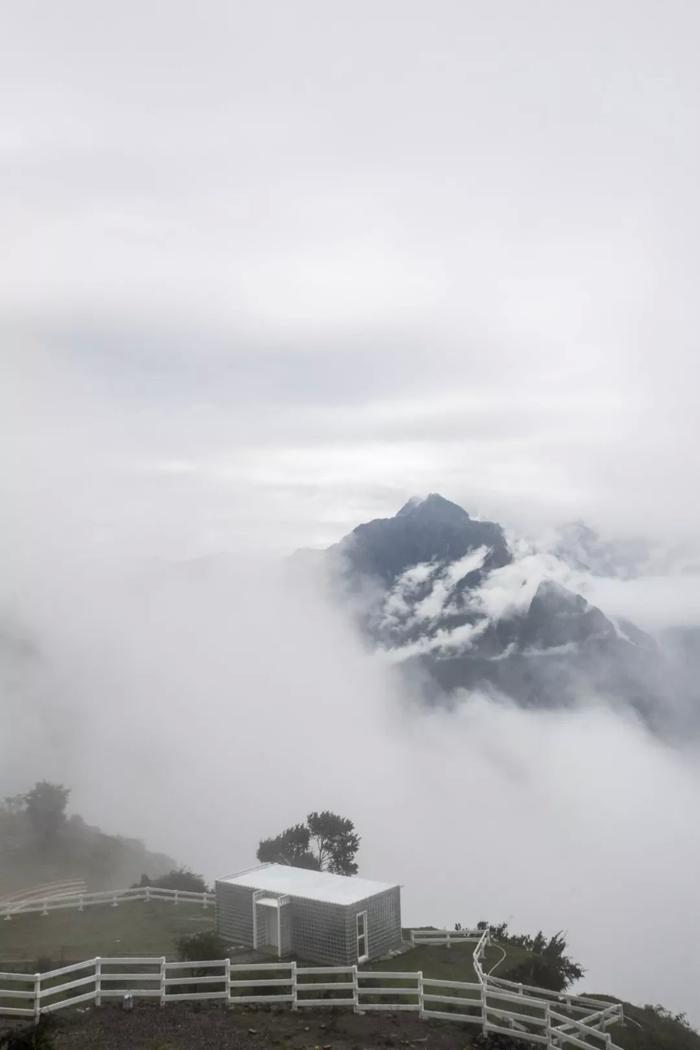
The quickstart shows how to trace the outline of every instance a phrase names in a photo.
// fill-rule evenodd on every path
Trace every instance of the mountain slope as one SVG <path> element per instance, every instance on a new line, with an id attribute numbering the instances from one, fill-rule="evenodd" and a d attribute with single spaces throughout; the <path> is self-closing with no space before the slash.
<path id="1" fill-rule="evenodd" d="M 494 523 L 474 520 L 460 507 L 437 494 L 432 494 L 423 500 L 411 500 L 403 506 L 393 518 L 375 520 L 358 526 L 348 536 L 332 549 L 343 557 L 355 573 L 372 575 L 390 584 L 409 567 L 428 562 L 452 562 L 483 546 L 489 549 L 488 568 L 495 568 L 509 563 L 512 559 L 501 527 Z"/>
<path id="2" fill-rule="evenodd" d="M 59 819 L 50 835 L 40 832 L 31 818 L 22 795 L 0 802 L 0 894 L 62 879 L 83 878 L 91 891 L 126 887 L 144 874 L 155 878 L 175 868 L 175 861 L 167 855 L 149 851 L 141 840 L 103 833 L 99 828 L 88 825 L 79 815 Z"/>
<path id="3" fill-rule="evenodd" d="M 596 697 L 631 706 L 653 725 L 662 725 L 668 712 L 672 677 L 666 656 L 654 639 L 630 623 L 616 622 L 555 579 L 544 578 L 532 584 L 516 575 L 517 563 L 500 524 L 473 519 L 466 511 L 435 493 L 423 500 L 411 500 L 393 517 L 362 524 L 327 552 L 336 566 L 343 593 L 353 596 L 363 630 L 385 656 L 425 683 L 431 701 L 460 689 L 494 691 L 528 707 L 557 707 Z"/>

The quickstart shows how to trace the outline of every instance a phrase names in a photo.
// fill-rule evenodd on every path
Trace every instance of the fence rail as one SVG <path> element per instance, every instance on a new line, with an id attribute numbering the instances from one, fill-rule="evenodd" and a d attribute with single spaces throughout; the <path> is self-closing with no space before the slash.
<path id="1" fill-rule="evenodd" d="M 322 1007 L 346 1007 L 360 1013 L 372 1011 L 411 1011 L 422 1017 L 480 1026 L 484 1033 L 493 1032 L 556 1050 L 618 1050 L 606 1029 L 623 1020 L 622 1005 L 522 984 L 485 974 L 482 963 L 491 938 L 489 930 L 420 930 L 411 930 L 411 942 L 416 946 L 474 943 L 473 964 L 476 981 L 465 982 L 424 976 L 420 971 L 361 970 L 356 966 L 297 966 L 296 962 L 245 963 L 233 964 L 230 959 L 178 962 L 161 957 L 98 957 L 42 973 L 0 973 L 0 1014 L 37 1019 L 43 1014 L 92 1001 L 98 1006 L 106 999 L 155 998 L 162 1004 L 185 1000 L 222 1000 L 231 1006 L 252 1004 L 272 1005 L 287 1004 L 294 1010 Z M 55 909 L 142 900 L 198 903 L 205 907 L 216 902 L 213 894 L 142 887 L 131 889 L 12 903 L 0 911 L 6 919 L 28 912 L 46 913 Z"/>
<path id="2" fill-rule="evenodd" d="M 0 907 L 14 905 L 20 903 L 59 897 L 74 896 L 87 892 L 87 887 L 84 879 L 64 879 L 23 888 L 8 894 L 0 895 Z"/>
<path id="3" fill-rule="evenodd" d="M 478 942 L 481 938 L 484 931 L 467 929 L 453 930 L 437 930 L 426 928 L 424 929 L 414 929 L 410 930 L 411 942 L 414 946 L 423 945 L 443 945 L 449 948 L 453 943 Z"/>
<path id="4" fill-rule="evenodd" d="M 297 966 L 296 962 L 246 963 L 234 964 L 229 959 L 177 962 L 161 957 L 99 957 L 39 974 L 0 973 L 0 1014 L 38 1019 L 41 1015 L 84 1003 L 137 997 L 157 999 L 161 1005 L 184 1000 L 223 1000 L 232 1007 L 250 1004 L 272 1005 L 287 1004 L 294 1010 L 322 1007 L 346 1007 L 360 1013 L 376 1011 L 411 1011 L 420 1017 L 476 1025 L 485 1032 L 504 1033 L 513 1038 L 559 1050 L 617 1050 L 606 1028 L 622 1020 L 622 1005 L 571 995 L 563 995 L 492 979 L 482 973 L 481 959 L 489 942 L 488 931 L 480 934 L 474 954 L 475 981 L 467 982 L 425 977 L 421 971 L 360 970 L 357 966 L 331 967 Z"/>
<path id="5" fill-rule="evenodd" d="M 0 917 L 10 921 L 16 915 L 32 913 L 47 914 L 54 910 L 73 909 L 82 910 L 86 907 L 96 905 L 111 905 L 116 907 L 121 903 L 133 901 L 142 901 L 163 900 L 177 903 L 197 903 L 206 908 L 210 905 L 215 905 L 215 893 L 175 890 L 152 886 L 88 893 L 60 894 L 43 897 L 0 902 Z"/>

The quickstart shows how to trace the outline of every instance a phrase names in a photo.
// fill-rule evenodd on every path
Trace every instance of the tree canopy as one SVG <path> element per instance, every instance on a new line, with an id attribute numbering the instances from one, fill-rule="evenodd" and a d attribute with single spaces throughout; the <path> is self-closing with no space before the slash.
<path id="1" fill-rule="evenodd" d="M 488 926 L 495 939 L 524 949 L 531 954 L 514 969 L 509 972 L 509 979 L 521 983 L 550 989 L 554 991 L 563 991 L 572 983 L 582 977 L 585 972 L 584 968 L 565 954 L 567 943 L 563 931 L 559 931 L 548 939 L 541 930 L 534 936 L 527 934 L 515 934 L 508 931 L 508 923 Z M 488 924 L 480 921 L 479 928 L 485 929 Z"/>
<path id="2" fill-rule="evenodd" d="M 151 886 L 158 888 L 204 893 L 208 888 L 203 877 L 183 867 L 180 867 L 160 876 L 151 878 L 147 874 L 142 874 L 139 882 L 134 884 L 134 888 Z"/>
<path id="3" fill-rule="evenodd" d="M 271 862 L 312 869 L 320 870 L 321 866 L 318 859 L 310 850 L 310 829 L 304 824 L 297 824 L 286 829 L 275 837 L 261 840 L 257 853 L 258 859 L 263 862 Z"/>
<path id="4" fill-rule="evenodd" d="M 305 823 L 294 825 L 284 830 L 275 837 L 261 840 L 257 852 L 258 860 L 265 862 L 271 862 L 347 875 L 357 874 L 358 866 L 354 859 L 360 844 L 360 838 L 356 833 L 352 821 L 327 810 L 319 812 L 315 811 L 307 816 Z"/>
<path id="5" fill-rule="evenodd" d="M 42 779 L 23 797 L 27 815 L 39 841 L 48 842 L 54 838 L 65 821 L 66 817 L 65 812 L 70 790 L 59 784 L 54 784 Z"/>

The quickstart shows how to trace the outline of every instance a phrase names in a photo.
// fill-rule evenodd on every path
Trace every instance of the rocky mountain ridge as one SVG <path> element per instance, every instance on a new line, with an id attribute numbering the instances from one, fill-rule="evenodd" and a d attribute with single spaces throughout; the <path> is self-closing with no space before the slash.
<path id="1" fill-rule="evenodd" d="M 394 517 L 364 523 L 327 551 L 339 588 L 352 598 L 363 630 L 382 655 L 422 682 L 431 701 L 462 690 L 478 690 L 505 697 L 527 707 L 562 707 L 593 698 L 631 707 L 652 725 L 662 724 L 675 699 L 676 680 L 664 649 L 657 640 L 631 623 L 611 617 L 557 579 L 527 571 L 507 541 L 503 528 L 498 523 L 474 519 L 462 508 L 435 493 L 422 500 L 409 500 Z"/>

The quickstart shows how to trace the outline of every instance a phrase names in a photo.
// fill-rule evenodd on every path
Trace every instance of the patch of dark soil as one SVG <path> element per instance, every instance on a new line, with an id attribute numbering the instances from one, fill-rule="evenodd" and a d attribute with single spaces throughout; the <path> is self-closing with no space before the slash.
<path id="1" fill-rule="evenodd" d="M 137 1003 L 131 1012 L 113 1004 L 56 1015 L 51 1034 L 54 1050 L 271 1050 L 277 1046 L 294 1050 L 379 1050 L 409 1048 L 416 1050 L 460 1050 L 470 1046 L 479 1029 L 471 1031 L 463 1025 L 433 1020 L 425 1021 L 409 1014 L 371 1013 L 360 1015 L 340 1010 L 293 1012 L 282 1009 L 232 1009 L 210 1004 L 185 1003 L 169 1004 L 164 1008 L 150 1003 Z"/>

